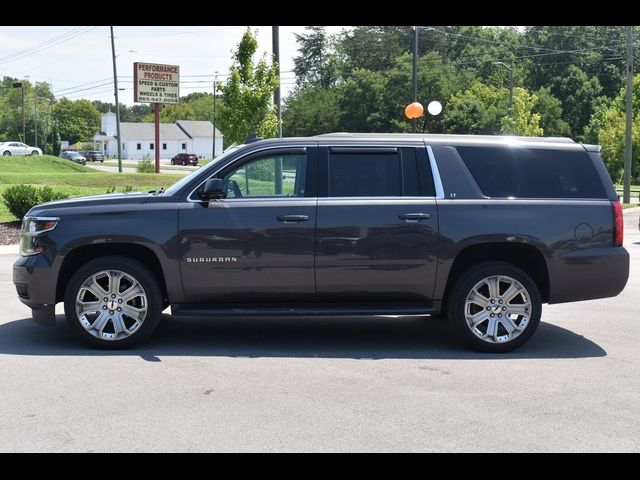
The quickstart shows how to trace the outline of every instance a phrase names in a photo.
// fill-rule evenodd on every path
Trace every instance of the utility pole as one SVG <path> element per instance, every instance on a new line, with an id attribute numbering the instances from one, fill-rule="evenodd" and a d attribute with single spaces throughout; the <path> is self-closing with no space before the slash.
<path id="1" fill-rule="evenodd" d="M 412 98 L 412 102 L 418 102 L 417 96 L 418 98 L 417 75 L 418 51 L 418 26 L 414 26 L 413 49 L 413 71 Z M 412 133 L 417 133 L 417 119 L 412 119 Z"/>
<path id="2" fill-rule="evenodd" d="M 23 126 L 23 142 L 26 143 L 26 126 L 25 105 L 24 84 L 23 82 L 22 85 L 22 89 L 21 87 L 22 93 L 22 106 Z"/>
<path id="3" fill-rule="evenodd" d="M 272 26 L 272 39 L 273 59 L 276 69 L 276 73 L 278 80 L 278 84 L 275 89 L 274 94 L 274 102 L 276 109 L 278 129 L 278 134 L 279 138 L 282 138 L 282 129 L 281 106 L 281 92 L 280 88 L 281 84 L 280 75 L 280 63 L 279 40 L 279 26 Z"/>
<path id="4" fill-rule="evenodd" d="M 509 117 L 513 119 L 513 90 L 514 86 L 513 67 L 514 69 L 513 61 L 508 64 L 504 62 L 500 61 L 493 61 L 491 64 L 504 66 L 505 68 L 509 69 L 510 80 L 509 81 Z"/>
<path id="5" fill-rule="evenodd" d="M 216 71 L 214 76 L 213 89 L 213 136 L 212 161 L 216 155 L 216 100 L 217 84 L 217 80 L 218 72 Z"/>
<path id="6" fill-rule="evenodd" d="M 114 39 L 113 26 L 110 26 L 111 39 L 112 53 L 113 69 L 114 81 L 114 90 L 116 114 L 116 129 L 117 141 L 118 163 L 118 172 L 122 174 L 122 160 L 121 147 L 120 120 L 119 101 L 118 90 L 117 71 Z"/>
<path id="7" fill-rule="evenodd" d="M 513 90 L 514 86 L 513 79 L 513 62 L 512 62 L 509 67 L 510 75 L 510 80 L 509 101 L 509 115 L 512 120 L 513 118 Z"/>
<path id="8" fill-rule="evenodd" d="M 21 82 L 14 82 L 12 85 L 13 88 L 21 88 L 22 100 L 22 107 L 23 127 L 23 133 L 22 142 L 26 143 L 26 122 L 25 118 L 24 101 L 24 80 Z"/>
<path id="9" fill-rule="evenodd" d="M 155 173 L 160 174 L 160 103 L 154 103 L 154 125 L 155 143 L 154 147 L 155 155 Z"/>
<path id="10" fill-rule="evenodd" d="M 626 68 L 627 72 L 626 81 L 626 120 L 625 143 L 624 173 L 623 188 L 623 203 L 630 203 L 630 190 L 631 180 L 632 158 L 632 127 L 633 105 L 632 99 L 633 91 L 633 43 L 632 45 L 633 26 L 626 26 Z"/>
<path id="11" fill-rule="evenodd" d="M 37 149 L 38 145 L 38 132 L 37 113 L 37 98 L 34 104 L 34 118 L 35 138 L 35 143 L 34 145 Z"/>

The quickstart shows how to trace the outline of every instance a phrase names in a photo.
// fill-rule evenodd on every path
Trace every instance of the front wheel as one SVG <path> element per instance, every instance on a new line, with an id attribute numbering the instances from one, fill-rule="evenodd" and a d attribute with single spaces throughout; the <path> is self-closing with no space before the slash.
<path id="1" fill-rule="evenodd" d="M 73 329 L 84 341 L 99 348 L 116 349 L 129 347 L 144 340 L 154 332 L 160 320 L 162 308 L 161 290 L 154 275 L 140 263 L 130 258 L 121 256 L 108 256 L 98 258 L 81 267 L 71 278 L 66 288 L 64 300 L 65 314 Z"/>
<path id="2" fill-rule="evenodd" d="M 35 150 L 33 151 L 32 151 L 31 155 L 34 156 L 38 156 L 39 154 L 39 152 Z"/>
<path id="3" fill-rule="evenodd" d="M 454 330 L 468 344 L 481 352 L 500 353 L 512 351 L 527 342 L 535 332 L 540 322 L 542 303 L 538 287 L 523 270 L 511 264 L 500 262 L 486 262 L 473 267 L 463 273 L 452 290 L 447 307 L 449 320 Z"/>
<path id="4" fill-rule="evenodd" d="M 11 156 L 11 152 L 9 151 L 5 151 L 4 153 L 3 151 L 3 156 Z"/>

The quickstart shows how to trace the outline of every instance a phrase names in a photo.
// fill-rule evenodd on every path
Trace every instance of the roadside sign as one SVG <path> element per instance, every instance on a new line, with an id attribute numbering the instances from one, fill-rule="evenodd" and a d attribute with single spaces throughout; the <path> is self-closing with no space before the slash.
<path id="1" fill-rule="evenodd" d="M 134 102 L 141 103 L 165 103 L 174 104 L 179 102 L 179 66 L 173 65 L 154 64 L 148 63 L 134 62 Z"/>

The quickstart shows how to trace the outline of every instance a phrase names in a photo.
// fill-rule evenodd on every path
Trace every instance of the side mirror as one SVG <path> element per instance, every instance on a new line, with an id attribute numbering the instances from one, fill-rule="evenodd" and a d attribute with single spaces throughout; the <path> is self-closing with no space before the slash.
<path id="1" fill-rule="evenodd" d="M 204 201 L 209 201 L 224 198 L 225 195 L 223 187 L 223 180 L 219 178 L 210 178 L 205 182 L 204 187 L 201 193 L 201 199 Z"/>

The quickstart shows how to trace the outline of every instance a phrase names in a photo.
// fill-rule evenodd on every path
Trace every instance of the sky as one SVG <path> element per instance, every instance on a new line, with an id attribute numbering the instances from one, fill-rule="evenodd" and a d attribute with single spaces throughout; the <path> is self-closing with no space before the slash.
<path id="1" fill-rule="evenodd" d="M 110 32 L 108 26 L 47 26 L 25 27 L 0 26 L 0 77 L 7 76 L 49 83 L 56 98 L 65 96 L 70 99 L 82 98 L 114 103 Z M 247 26 L 114 26 L 115 45 L 119 86 L 125 90 L 119 92 L 120 102 L 133 106 L 133 61 L 179 65 L 181 81 L 180 96 L 199 91 L 213 92 L 214 72 L 219 72 L 218 79 L 224 82 L 232 61 L 231 57 Z M 282 91 L 284 97 L 294 84 L 293 59 L 298 53 L 294 33 L 304 33 L 304 26 L 280 26 L 280 44 Z M 258 31 L 258 53 L 266 52 L 270 60 L 272 47 L 271 26 L 250 26 Z M 326 32 L 335 34 L 348 27 L 329 26 Z"/>

